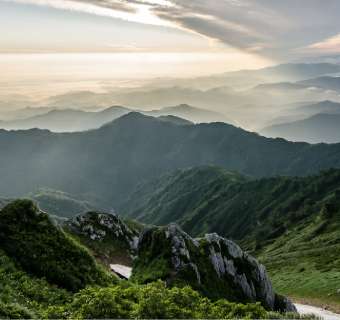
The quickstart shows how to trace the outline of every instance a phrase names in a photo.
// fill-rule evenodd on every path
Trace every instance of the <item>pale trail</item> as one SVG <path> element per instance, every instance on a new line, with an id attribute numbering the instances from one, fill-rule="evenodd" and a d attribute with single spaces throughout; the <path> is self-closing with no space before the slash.
<path id="1" fill-rule="evenodd" d="M 321 308 L 305 305 L 294 303 L 297 309 L 300 314 L 308 314 L 312 313 L 318 316 L 320 316 L 324 319 L 326 320 L 329 319 L 340 319 L 340 314 L 338 314 L 325 310 Z"/>

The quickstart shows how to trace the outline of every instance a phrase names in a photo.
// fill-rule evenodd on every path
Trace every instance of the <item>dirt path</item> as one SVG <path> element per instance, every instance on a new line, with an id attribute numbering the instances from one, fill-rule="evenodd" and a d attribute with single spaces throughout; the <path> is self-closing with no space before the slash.
<path id="1" fill-rule="evenodd" d="M 308 306 L 310 305 L 304 305 L 296 303 L 294 303 L 297 309 L 300 314 L 308 314 L 312 313 L 322 317 L 322 318 L 326 320 L 329 319 L 340 319 L 340 315 L 318 307 Z"/>

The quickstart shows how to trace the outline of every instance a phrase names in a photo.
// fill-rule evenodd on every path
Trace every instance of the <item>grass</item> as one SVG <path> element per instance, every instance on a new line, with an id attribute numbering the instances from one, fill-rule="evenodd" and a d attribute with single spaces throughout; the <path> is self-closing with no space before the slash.
<path id="1" fill-rule="evenodd" d="M 339 213 L 340 204 L 317 203 L 303 218 L 297 221 L 286 221 L 285 226 L 285 232 L 280 236 L 269 241 L 266 239 L 270 236 L 270 232 L 261 240 L 254 236 L 249 238 L 243 242 L 243 247 L 248 247 L 249 253 L 257 258 L 260 262 L 266 266 L 268 273 L 276 291 L 290 298 L 294 301 L 312 304 L 318 306 L 326 307 L 336 312 L 340 312 L 340 295 L 338 291 L 340 288 L 340 211 Z M 257 250 L 249 250 L 250 248 L 255 247 L 255 241 L 261 249 Z M 328 212 L 324 209 L 328 207 Z M 333 212 L 330 210 L 333 206 Z"/>

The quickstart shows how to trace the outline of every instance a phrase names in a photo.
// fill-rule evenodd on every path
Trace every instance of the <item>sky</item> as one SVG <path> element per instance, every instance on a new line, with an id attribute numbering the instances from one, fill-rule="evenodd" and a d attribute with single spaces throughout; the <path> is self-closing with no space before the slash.
<path id="1" fill-rule="evenodd" d="M 340 0 L 334 0 L 176 0 L 0 0 L 0 90 L 14 90 L 24 82 L 38 88 L 42 82 L 63 81 L 112 81 L 119 79 L 137 79 L 145 77 L 168 76 L 184 77 L 213 74 L 242 69 L 256 69 L 309 56 L 336 54 L 340 52 Z"/>

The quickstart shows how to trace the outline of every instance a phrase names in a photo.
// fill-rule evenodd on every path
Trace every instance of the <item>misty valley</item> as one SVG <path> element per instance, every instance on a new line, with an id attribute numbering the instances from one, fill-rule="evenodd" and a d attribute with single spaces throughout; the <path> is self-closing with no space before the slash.
<path id="1" fill-rule="evenodd" d="M 308 59 L 254 70 L 244 70 L 197 77 L 170 77 L 142 79 L 137 85 L 117 86 L 105 91 L 72 91 L 44 97 L 33 94 L 0 93 L 0 318 L 9 319 L 266 319 L 319 319 L 318 314 L 301 314 L 294 304 L 313 305 L 340 314 L 340 65 L 323 57 L 311 63 Z"/>

